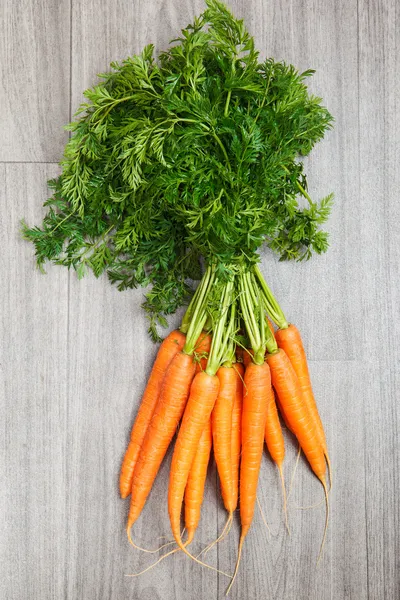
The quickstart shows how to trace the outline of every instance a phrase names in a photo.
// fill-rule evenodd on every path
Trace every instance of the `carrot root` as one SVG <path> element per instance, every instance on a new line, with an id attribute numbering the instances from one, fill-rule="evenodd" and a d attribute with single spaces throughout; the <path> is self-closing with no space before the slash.
<path id="1" fill-rule="evenodd" d="M 328 526 L 329 520 L 330 509 L 329 506 L 329 496 L 326 481 L 324 476 L 320 480 L 323 486 L 325 495 L 326 509 L 326 513 L 324 531 L 322 540 L 318 557 L 317 561 L 317 565 L 318 565 L 321 559 L 323 550 L 325 544 Z"/>
<path id="2" fill-rule="evenodd" d="M 234 572 L 232 578 L 232 579 L 228 587 L 225 595 L 227 596 L 229 594 L 237 575 L 240 563 L 243 544 L 245 537 L 246 534 L 242 533 L 239 541 L 238 554 Z"/>
<path id="3" fill-rule="evenodd" d="M 271 530 L 269 526 L 264 513 L 260 502 L 257 495 L 256 499 L 261 516 L 263 522 L 267 530 L 269 535 L 269 539 L 271 539 L 272 535 Z"/>
<path id="4" fill-rule="evenodd" d="M 127 532 L 128 540 L 132 547 L 138 550 L 146 553 L 153 554 L 158 552 L 162 549 L 175 543 L 175 540 L 172 540 L 166 543 L 155 549 L 150 550 L 137 545 L 133 541 L 131 535 L 131 531 L 130 528 Z"/>
<path id="5" fill-rule="evenodd" d="M 137 577 L 149 571 L 156 566 L 166 558 L 179 551 L 180 551 L 180 548 L 176 548 L 165 554 L 161 557 L 155 562 L 143 570 L 137 573 L 129 574 L 125 574 L 125 577 Z"/>
<path id="6" fill-rule="evenodd" d="M 204 556 L 217 544 L 225 538 L 229 533 L 231 529 L 233 521 L 233 513 L 230 513 L 222 531 L 218 538 L 213 541 L 207 546 L 198 554 L 196 558 L 198 558 L 202 555 L 204 554 Z"/>

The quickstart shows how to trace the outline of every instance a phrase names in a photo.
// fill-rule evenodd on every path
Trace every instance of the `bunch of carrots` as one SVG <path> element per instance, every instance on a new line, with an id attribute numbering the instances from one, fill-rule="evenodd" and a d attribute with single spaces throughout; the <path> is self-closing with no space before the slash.
<path id="1" fill-rule="evenodd" d="M 160 346 L 133 428 L 120 473 L 120 492 L 123 499 L 131 495 L 127 529 L 128 537 L 132 543 L 131 530 L 142 511 L 166 452 L 179 426 L 171 465 L 168 495 L 168 508 L 172 532 L 177 548 L 201 564 L 209 566 L 193 556 L 188 549 L 198 527 L 208 464 L 213 449 L 220 481 L 222 499 L 228 516 L 224 529 L 217 542 L 228 533 L 236 510 L 239 503 L 241 527 L 237 564 L 229 588 L 232 584 L 238 570 L 243 543 L 253 520 L 264 441 L 279 471 L 285 500 L 285 487 L 282 470 L 285 450 L 279 413 L 297 440 L 314 473 L 324 488 L 327 509 L 324 537 L 328 520 L 328 492 L 326 478 L 326 465 L 330 466 L 326 438 L 313 393 L 305 352 L 299 331 L 293 324 L 289 324 L 257 266 L 238 270 L 226 281 L 219 281 L 214 267 L 210 266 L 206 271 L 182 321 L 181 327 L 168 335 Z M 181 534 L 181 514 L 184 506 L 185 542 Z M 279 327 L 275 332 L 271 320 Z"/>
<path id="2" fill-rule="evenodd" d="M 179 427 L 171 465 L 168 504 L 175 549 L 208 566 L 189 552 L 199 521 L 207 467 L 213 446 L 227 519 L 218 541 L 227 535 L 239 504 L 241 531 L 236 568 L 230 585 L 238 571 L 243 544 L 252 522 L 264 441 L 278 468 L 286 507 L 283 463 L 285 452 L 279 414 L 296 438 L 311 468 L 323 487 L 326 505 L 325 539 L 329 513 L 327 475 L 330 465 L 327 444 L 315 401 L 300 333 L 293 324 L 289 324 L 259 269 L 259 247 L 266 246 L 282 260 L 305 260 L 328 249 L 328 234 L 320 228 L 328 218 L 332 204 L 332 193 L 316 202 L 309 195 L 303 159 L 331 127 L 334 118 L 304 83 L 314 71 L 298 72 L 294 66 L 271 58 L 262 59 L 242 19 L 236 19 L 220 0 L 205 0 L 206 8 L 158 58 L 150 44 L 138 55 L 111 64 L 111 72 L 101 74 L 96 86 L 85 92 L 86 101 L 79 109 L 63 156 L 61 176 L 50 183 L 54 195 L 46 202 L 47 212 L 40 227 L 22 226 L 23 236 L 34 244 L 37 264 L 42 270 L 46 260 L 75 270 L 80 278 L 91 270 L 96 277 L 105 272 L 120 290 L 142 286 L 148 288 L 143 306 L 149 319 L 149 332 L 153 340 L 159 339 L 158 326 L 166 326 L 168 317 L 191 298 L 179 329 L 168 336 L 161 345 L 135 421 L 121 471 L 120 484 L 122 498 L 132 495 L 126 531 L 133 545 L 132 529 L 144 506 L 169 445 Z M 181 534 L 181 515 L 184 507 L 186 535 Z M 192 296 L 191 281 L 201 281 Z"/>

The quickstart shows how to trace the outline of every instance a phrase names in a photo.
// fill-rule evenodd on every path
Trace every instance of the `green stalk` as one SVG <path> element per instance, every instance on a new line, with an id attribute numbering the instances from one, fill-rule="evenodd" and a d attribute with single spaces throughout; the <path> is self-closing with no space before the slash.
<path id="1" fill-rule="evenodd" d="M 236 303 L 232 302 L 230 309 L 230 319 L 229 324 L 227 328 L 225 338 L 223 344 L 225 348 L 225 356 L 221 358 L 221 365 L 228 367 L 232 367 L 232 365 L 235 361 L 235 349 L 234 336 L 236 325 Z"/>
<path id="2" fill-rule="evenodd" d="M 227 95 L 225 107 L 224 112 L 224 116 L 227 117 L 228 115 L 229 105 L 231 97 L 231 90 L 229 90 Z"/>
<path id="3" fill-rule="evenodd" d="M 257 343 L 255 338 L 253 334 L 253 330 L 250 316 L 247 303 L 245 297 L 246 292 L 243 283 L 242 279 L 240 279 L 240 303 L 244 324 L 250 343 L 251 347 L 253 348 L 257 347 Z"/>
<path id="4" fill-rule="evenodd" d="M 231 307 L 232 302 L 233 279 L 224 285 L 225 286 L 221 294 L 219 317 L 214 331 L 206 371 L 208 375 L 214 376 L 220 366 L 226 349 L 227 338 L 226 334 L 224 337 L 226 323 L 230 305 Z"/>
<path id="5" fill-rule="evenodd" d="M 246 329 L 254 354 L 253 360 L 257 364 L 263 364 L 266 347 L 266 338 L 265 317 L 262 305 L 260 294 L 256 294 L 251 281 L 250 273 L 243 273 L 240 277 L 241 289 L 240 302 Z M 255 298 L 256 302 L 252 299 Z"/>
<path id="6" fill-rule="evenodd" d="M 207 299 L 209 291 L 215 280 L 215 273 L 209 268 L 204 275 L 200 285 L 201 287 L 195 306 L 192 312 L 191 321 L 187 333 L 186 342 L 182 352 L 190 355 L 194 353 L 195 345 L 207 320 L 207 313 L 206 309 L 207 305 Z"/>
<path id="7" fill-rule="evenodd" d="M 199 295 L 205 284 L 206 280 L 207 271 L 211 272 L 211 267 L 208 267 L 205 272 L 202 278 L 200 283 L 196 289 L 181 322 L 180 331 L 185 334 L 188 332 L 189 326 L 192 319 L 194 309 L 198 301 Z"/>
<path id="8" fill-rule="evenodd" d="M 281 308 L 278 303 L 273 294 L 262 275 L 258 265 L 254 265 L 253 269 L 257 282 L 261 289 L 264 303 L 268 314 L 272 319 L 276 323 L 280 329 L 285 329 L 288 327 L 288 323 Z"/>

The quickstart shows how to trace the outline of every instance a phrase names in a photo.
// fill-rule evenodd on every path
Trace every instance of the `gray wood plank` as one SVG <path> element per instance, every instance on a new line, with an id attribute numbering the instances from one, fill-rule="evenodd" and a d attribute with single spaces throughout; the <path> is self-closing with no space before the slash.
<path id="1" fill-rule="evenodd" d="M 323 506 L 303 512 L 295 507 L 316 503 L 322 492 L 303 461 L 299 464 L 290 500 L 291 538 L 284 532 L 278 476 L 268 457 L 264 458 L 258 495 L 271 530 L 271 540 L 258 511 L 246 543 L 241 571 L 231 598 L 391 600 L 399 597 L 400 515 L 398 496 L 400 464 L 398 389 L 400 381 L 399 269 L 400 261 L 399 201 L 399 11 L 395 0 L 332 2 L 236 0 L 229 3 L 235 13 L 245 18 L 264 56 L 272 55 L 303 68 L 316 67 L 311 89 L 323 96 L 336 119 L 336 127 L 307 161 L 310 190 L 316 198 L 334 189 L 337 201 L 328 227 L 333 241 L 329 253 L 304 264 L 278 263 L 267 251 L 262 254 L 262 268 L 288 316 L 302 329 L 334 467 L 334 488 L 331 494 L 331 520 L 323 561 L 315 567 L 323 523 Z M 128 503 L 118 498 L 117 475 L 131 424 L 156 351 L 146 337 L 146 324 L 140 307 L 143 291 L 119 293 L 104 278 L 78 281 L 64 270 L 50 267 L 45 278 L 34 269 L 32 248 L 17 237 L 18 221 L 23 214 L 32 223 L 41 221 L 46 178 L 56 173 L 53 165 L 1 165 L 3 216 L 0 226 L 2 286 L 0 290 L 0 399 L 3 417 L 0 434 L 0 596 L 11 600 L 68 598 L 169 599 L 223 597 L 227 581 L 175 554 L 137 580 L 124 577 L 151 564 L 157 555 L 141 555 L 127 545 L 124 529 Z M 35 5 L 6 2 L 2 4 L 0 53 L 3 71 L 1 89 L 3 143 L 0 161 L 58 161 L 66 136 L 59 127 L 69 119 L 69 1 L 54 4 L 43 1 Z M 72 1 L 72 110 L 79 106 L 82 90 L 95 82 L 95 73 L 153 41 L 159 50 L 204 7 L 201 1 L 112 3 Z M 160 535 L 170 536 L 166 503 L 169 453 L 135 533 L 137 541 L 150 548 Z M 201 524 L 194 549 L 199 550 L 221 530 L 225 517 L 213 467 L 210 471 Z M 236 555 L 239 530 L 237 521 L 231 535 L 206 557 L 210 563 L 231 573 Z M 287 434 L 286 480 L 288 486 L 296 455 L 296 445 Z"/>
<path id="2" fill-rule="evenodd" d="M 362 0 L 359 4 L 359 78 L 360 100 L 360 196 L 363 200 L 364 217 L 361 224 L 363 251 L 362 271 L 364 275 L 363 290 L 363 308 L 365 328 L 364 353 L 371 362 L 379 363 L 380 375 L 375 383 L 379 400 L 365 405 L 365 425 L 368 437 L 366 453 L 366 503 L 368 531 L 368 585 L 370 598 L 397 598 L 400 594 L 399 530 L 400 504 L 398 500 L 400 452 L 399 428 L 400 416 L 396 399 L 400 375 L 398 356 L 399 343 L 398 314 L 399 286 L 399 249 L 400 237 L 398 225 L 398 188 L 400 180 L 400 171 L 397 160 L 399 155 L 399 125 L 398 102 L 400 87 L 396 74 L 400 61 L 398 42 L 400 27 L 398 2 L 369 2 Z"/>
<path id="3" fill-rule="evenodd" d="M 0 227 L 0 275 L 2 283 L 0 290 L 0 413 L 0 511 L 1 517 L 0 540 L 0 597 L 9 600 L 63 598 L 67 569 L 66 562 L 65 537 L 67 527 L 66 514 L 67 356 L 68 272 L 50 267 L 47 276 L 43 276 L 34 266 L 33 247 L 21 239 L 19 232 L 19 220 L 24 216 L 29 223 L 37 223 L 44 214 L 41 205 L 46 196 L 46 180 L 56 174 L 56 167 L 43 165 L 0 165 L 2 185 L 0 196 L 3 213 L 8 219 L 2 219 Z"/>
<path id="4" fill-rule="evenodd" d="M 70 0 L 55 2 L 48 0 L 40 0 L 33 3 L 28 0 L 4 0 L 0 6 L 0 21 L 1 25 L 0 48 L 0 128 L 2 132 L 2 143 L 0 149 L 0 161 L 14 162 L 23 161 L 58 162 L 62 156 L 63 147 L 68 135 L 62 128 L 69 120 L 70 56 Z"/>

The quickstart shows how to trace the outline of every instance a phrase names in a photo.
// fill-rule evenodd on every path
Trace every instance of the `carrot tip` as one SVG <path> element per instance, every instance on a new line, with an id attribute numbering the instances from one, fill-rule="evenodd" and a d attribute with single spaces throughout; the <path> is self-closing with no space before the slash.
<path id="1" fill-rule="evenodd" d="M 324 546 L 326 539 L 327 532 L 329 520 L 329 497 L 325 476 L 321 476 L 320 480 L 323 486 L 324 490 L 326 506 L 326 513 L 324 531 L 322 540 L 319 553 L 316 564 L 318 565 L 322 557 L 322 554 Z"/>
<path id="2" fill-rule="evenodd" d="M 231 589 L 236 578 L 238 571 L 241 558 L 242 548 L 246 533 L 242 531 L 239 542 L 238 554 L 235 569 L 230 583 L 228 587 L 225 596 L 229 595 Z"/>

